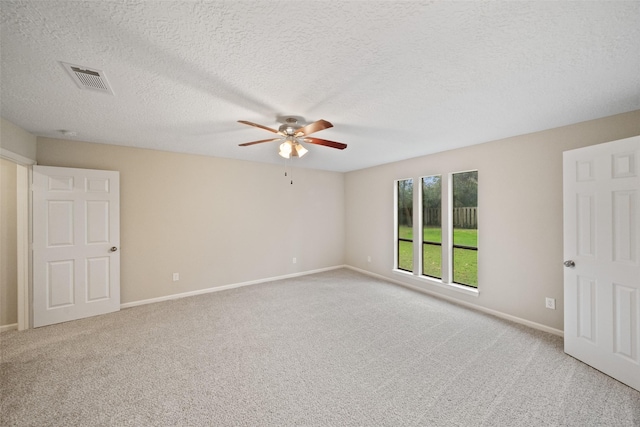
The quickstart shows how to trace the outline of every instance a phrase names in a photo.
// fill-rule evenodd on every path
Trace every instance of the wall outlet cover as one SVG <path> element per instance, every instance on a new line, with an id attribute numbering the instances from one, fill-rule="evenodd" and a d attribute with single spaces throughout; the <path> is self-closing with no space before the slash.
<path id="1" fill-rule="evenodd" d="M 545 300 L 545 306 L 546 308 L 555 310 L 556 308 L 556 302 L 554 298 L 550 298 L 548 296 Z"/>

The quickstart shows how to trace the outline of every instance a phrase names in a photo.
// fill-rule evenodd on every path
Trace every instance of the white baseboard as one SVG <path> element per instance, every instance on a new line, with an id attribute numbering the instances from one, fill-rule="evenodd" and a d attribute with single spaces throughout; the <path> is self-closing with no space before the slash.
<path id="1" fill-rule="evenodd" d="M 290 274 L 244 282 L 237 283 L 208 288 L 176 294 L 126 303 L 120 305 L 121 309 L 160 302 L 165 301 L 182 298 L 194 296 L 236 288 L 264 283 L 307 275 L 348 267 L 344 265 L 339 265 L 325 268 Z"/>
<path id="2" fill-rule="evenodd" d="M 16 322 L 15 324 L 1 325 L 0 326 L 0 333 L 9 331 L 16 330 L 18 329 L 18 325 Z"/>
<path id="3" fill-rule="evenodd" d="M 562 337 L 564 336 L 564 332 L 561 330 L 514 316 L 464 301 L 424 289 L 420 287 L 389 278 L 378 274 L 347 265 L 345 267 L 361 273 L 405 287 L 425 294 L 439 298 L 479 311 L 507 320 Z"/>
<path id="4" fill-rule="evenodd" d="M 120 305 L 121 309 L 199 295 L 269 282 L 308 275 L 342 268 L 346 268 L 420 292 L 438 298 L 501 318 L 562 337 L 564 336 L 564 331 L 554 328 L 494 310 L 490 309 L 431 291 L 362 269 L 347 265 L 340 265 L 330 267 L 291 274 L 226 285 L 154 298 L 125 303 Z M 18 324 L 0 325 L 0 333 L 18 329 Z"/>

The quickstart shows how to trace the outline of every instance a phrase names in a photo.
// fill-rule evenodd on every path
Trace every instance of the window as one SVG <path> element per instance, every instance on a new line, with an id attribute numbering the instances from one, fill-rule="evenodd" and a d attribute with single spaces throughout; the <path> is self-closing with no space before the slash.
<path id="1" fill-rule="evenodd" d="M 478 171 L 456 173 L 452 175 L 452 186 L 453 204 L 452 208 L 453 238 L 453 282 L 473 287 L 478 287 L 477 267 L 478 243 Z"/>
<path id="2" fill-rule="evenodd" d="M 444 175 L 433 175 L 396 181 L 396 256 L 395 269 L 428 279 L 432 279 L 441 284 L 456 284 L 458 290 L 466 290 L 475 294 L 478 286 L 478 171 L 466 171 Z M 420 186 L 415 198 L 413 192 L 415 181 Z M 415 229 L 413 220 L 417 221 Z"/>
<path id="3" fill-rule="evenodd" d="M 407 179 L 397 181 L 397 256 L 396 265 L 399 270 L 413 271 L 413 179 Z"/>
<path id="4" fill-rule="evenodd" d="M 442 242 L 441 203 L 442 197 L 441 180 L 440 176 L 422 177 L 422 228 L 423 232 L 422 253 L 422 275 L 442 279 Z"/>

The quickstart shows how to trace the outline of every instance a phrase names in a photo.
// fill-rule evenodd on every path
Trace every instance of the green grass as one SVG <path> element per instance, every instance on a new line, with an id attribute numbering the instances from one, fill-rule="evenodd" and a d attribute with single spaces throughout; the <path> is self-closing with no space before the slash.
<path id="1" fill-rule="evenodd" d="M 398 237 L 401 238 L 412 239 L 413 235 L 413 229 L 407 226 L 400 226 L 398 232 Z"/>
<path id="2" fill-rule="evenodd" d="M 442 277 L 441 267 L 442 263 L 442 247 L 438 245 L 434 245 L 425 244 L 423 247 L 423 274 L 433 277 L 438 278 Z"/>
<path id="3" fill-rule="evenodd" d="M 423 241 L 441 243 L 441 229 L 439 228 L 429 227 L 423 229 Z"/>
<path id="4" fill-rule="evenodd" d="M 466 229 L 454 228 L 453 234 L 454 244 L 464 246 L 477 247 L 477 229 Z M 423 230 L 423 241 L 429 242 L 442 243 L 441 234 L 441 228 L 425 227 Z M 403 226 L 399 226 L 399 238 L 412 239 L 412 234 L 413 232 L 411 227 Z"/>
<path id="5" fill-rule="evenodd" d="M 405 270 L 412 271 L 413 269 L 413 246 L 412 242 L 408 242 L 400 241 L 399 244 L 399 253 L 398 268 Z"/>
<path id="6" fill-rule="evenodd" d="M 473 247 L 477 247 L 477 229 L 458 229 L 454 228 L 453 236 L 454 244 L 457 245 L 468 246 Z"/>
<path id="7" fill-rule="evenodd" d="M 455 248 L 453 252 L 454 273 L 453 282 L 460 283 L 477 288 L 477 251 L 464 249 Z M 423 247 L 423 274 L 434 277 L 441 277 L 441 246 L 425 244 Z M 464 246 L 477 247 L 477 229 L 454 229 L 453 236 L 454 244 Z M 413 244 L 410 242 L 399 242 L 399 259 L 398 268 L 413 271 Z M 423 241 L 441 243 L 441 232 L 440 228 L 427 227 L 429 228 L 424 228 Z M 411 227 L 401 226 L 398 233 L 400 238 L 412 239 L 412 231 Z"/>
<path id="8" fill-rule="evenodd" d="M 463 284 L 477 288 L 478 284 L 477 275 L 477 251 L 464 249 L 454 248 L 453 251 L 453 262 L 454 266 L 453 271 L 453 280 L 454 282 Z"/>
<path id="9" fill-rule="evenodd" d="M 464 246 L 477 247 L 477 229 L 464 229 L 454 228 L 454 244 Z M 441 228 L 427 227 L 423 229 L 423 241 L 429 242 L 442 243 L 441 234 Z M 399 238 L 412 239 L 412 228 L 405 226 L 399 226 Z"/>

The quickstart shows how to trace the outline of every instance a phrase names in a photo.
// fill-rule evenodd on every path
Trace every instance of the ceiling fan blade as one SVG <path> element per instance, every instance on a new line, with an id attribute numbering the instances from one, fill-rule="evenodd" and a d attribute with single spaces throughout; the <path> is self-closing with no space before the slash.
<path id="1" fill-rule="evenodd" d="M 282 138 L 270 138 L 272 139 L 267 139 L 254 141 L 245 143 L 239 144 L 239 146 L 248 146 L 260 143 L 269 142 L 279 140 Z"/>
<path id="2" fill-rule="evenodd" d="M 307 137 L 303 138 L 303 142 L 310 143 L 325 146 L 342 150 L 346 148 L 347 148 L 347 144 L 316 138 L 310 137 Z"/>
<path id="3" fill-rule="evenodd" d="M 329 128 L 334 127 L 330 122 L 321 119 L 315 122 L 309 124 L 297 130 L 295 136 L 305 136 L 318 131 Z"/>
<path id="4" fill-rule="evenodd" d="M 240 120 L 237 122 L 251 126 L 260 128 L 268 131 L 274 133 L 280 133 L 278 130 L 267 127 L 262 125 L 247 121 L 241 120 Z"/>

